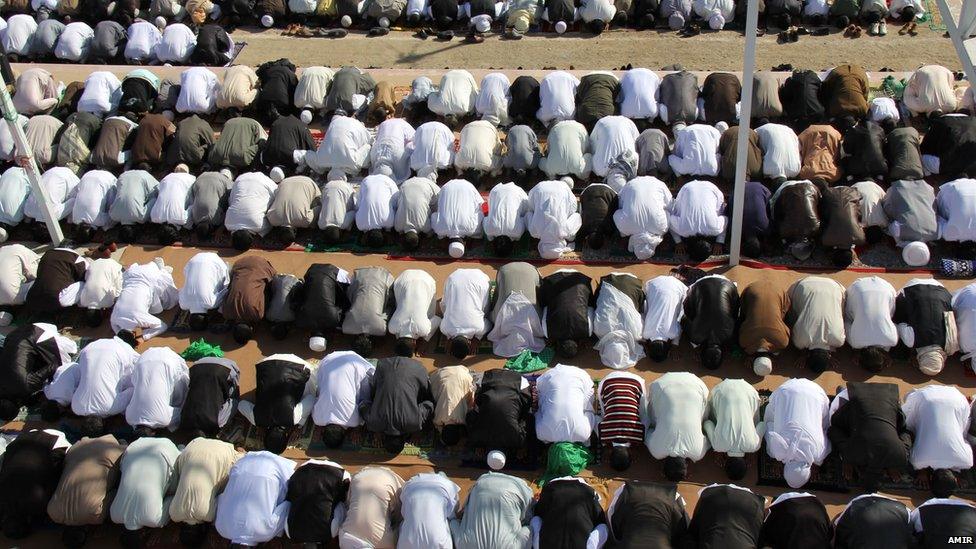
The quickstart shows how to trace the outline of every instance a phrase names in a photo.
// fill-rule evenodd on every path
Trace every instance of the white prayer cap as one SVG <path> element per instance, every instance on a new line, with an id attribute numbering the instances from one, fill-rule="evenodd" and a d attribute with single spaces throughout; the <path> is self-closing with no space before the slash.
<path id="1" fill-rule="evenodd" d="M 185 163 L 181 163 L 174 167 L 174 172 L 177 173 L 189 173 L 189 168 Z"/>
<path id="2" fill-rule="evenodd" d="M 385 17 L 380 17 L 378 21 L 378 25 L 383 28 L 389 28 L 390 24 L 390 22 L 389 18 L 384 16 Z"/>
<path id="3" fill-rule="evenodd" d="M 575 184 L 573 178 L 569 176 L 564 176 L 559 179 L 562 181 L 572 188 Z"/>
<path id="4" fill-rule="evenodd" d="M 618 172 L 614 172 L 607 175 L 605 183 L 619 193 L 627 183 L 626 177 L 622 174 Z"/>
<path id="5" fill-rule="evenodd" d="M 436 168 L 428 166 L 429 167 L 424 167 L 418 170 L 417 173 L 418 177 L 424 177 L 436 182 L 437 178 L 437 172 Z"/>
<path id="6" fill-rule="evenodd" d="M 919 369 L 924 373 L 931 376 L 936 375 L 942 371 L 946 358 L 946 354 L 944 350 L 937 345 L 931 345 L 920 348 L 916 350 Z"/>
<path id="7" fill-rule="evenodd" d="M 281 167 L 274 167 L 270 172 L 269 176 L 275 183 L 279 183 L 280 181 L 284 179 L 284 173 Z"/>
<path id="8" fill-rule="evenodd" d="M 908 244 L 903 248 L 902 255 L 904 261 L 908 266 L 917 267 L 927 265 L 930 259 L 930 253 L 927 245 L 920 241 L 915 241 Z"/>
<path id="9" fill-rule="evenodd" d="M 351 26 L 353 21 L 352 22 L 352 18 L 348 15 L 343 15 L 341 19 L 340 18 L 340 23 L 342 27 L 347 28 Z"/>
<path id="10" fill-rule="evenodd" d="M 161 16 L 157 16 L 154 22 L 157 27 L 157 28 L 162 29 L 166 27 L 167 23 L 166 19 L 165 18 Z"/>
<path id="11" fill-rule="evenodd" d="M 165 110 L 161 112 L 162 116 L 167 119 L 167 120 L 172 122 L 175 118 L 175 113 L 171 110 Z"/>
<path id="12" fill-rule="evenodd" d="M 719 13 L 714 13 L 708 20 L 709 27 L 713 30 L 721 30 L 725 24 L 725 20 L 723 16 Z"/>
<path id="13" fill-rule="evenodd" d="M 770 358 L 765 356 L 761 356 L 756 358 L 753 363 L 754 373 L 759 376 L 765 376 L 769 375 L 772 371 L 772 362 Z"/>
<path id="14" fill-rule="evenodd" d="M 232 180 L 234 179 L 233 174 L 230 169 L 226 168 L 224 168 L 219 171 L 220 175 L 221 174 Z"/>
<path id="15" fill-rule="evenodd" d="M 268 14 L 264 14 L 260 19 L 261 25 L 266 28 L 270 28 L 274 24 L 274 20 L 272 16 Z"/>
<path id="16" fill-rule="evenodd" d="M 107 5 L 106 9 L 106 13 L 110 15 L 112 15 L 116 6 L 116 2 L 112 2 Z"/>
<path id="17" fill-rule="evenodd" d="M 303 123 L 307 125 L 311 123 L 313 116 L 312 112 L 308 109 L 304 109 L 300 114 L 300 119 Z"/>
<path id="18" fill-rule="evenodd" d="M 217 20 L 221 17 L 222 13 L 222 11 L 219 5 L 215 4 L 214 3 L 212 10 L 211 10 L 209 15 L 212 20 Z"/>
<path id="19" fill-rule="evenodd" d="M 13 318 L 12 314 L 6 311 L 2 311 L 0 314 L 0 326 L 8 326 L 12 323 Z"/>
<path id="20" fill-rule="evenodd" d="M 392 168 L 386 164 L 381 164 L 383 165 L 376 166 L 374 170 L 375 174 L 382 175 L 392 178 L 393 174 Z"/>
<path id="21" fill-rule="evenodd" d="M 497 450 L 491 450 L 487 455 L 486 461 L 491 470 L 499 470 L 503 469 L 506 463 L 506 458 L 505 454 L 501 451 Z"/>
<path id="22" fill-rule="evenodd" d="M 346 181 L 347 177 L 345 172 L 337 168 L 333 168 L 328 172 L 327 177 L 327 181 L 336 181 L 334 180 Z"/>
<path id="23" fill-rule="evenodd" d="M 672 127 L 673 134 L 674 132 L 678 132 L 686 128 L 687 127 L 686 123 L 682 122 L 678 121 L 680 122 L 675 122 Z"/>
<path id="24" fill-rule="evenodd" d="M 476 15 L 475 28 L 479 33 L 487 33 L 490 29 L 491 25 L 491 21 L 489 17 L 485 16 L 481 17 L 477 16 Z"/>
<path id="25" fill-rule="evenodd" d="M 555 29 L 557 33 L 558 34 L 562 34 L 566 32 L 567 28 L 567 24 L 563 21 L 560 21 L 555 24 Z"/>
<path id="26" fill-rule="evenodd" d="M 309 346 L 310 350 L 317 352 L 321 352 L 325 351 L 326 347 L 326 339 L 321 336 L 314 336 L 309 339 Z"/>
<path id="27" fill-rule="evenodd" d="M 719 122 L 715 124 L 715 128 L 720 132 L 724 133 L 725 131 L 729 129 L 729 124 L 723 121 L 719 121 Z"/>
<path id="28" fill-rule="evenodd" d="M 455 241 L 450 243 L 448 251 L 450 256 L 455 259 L 459 258 L 463 256 L 465 251 L 465 245 L 460 241 Z"/>
<path id="29" fill-rule="evenodd" d="M 784 477 L 788 485 L 792 488 L 797 489 L 806 484 L 810 477 L 811 471 L 811 465 L 800 461 L 792 461 L 784 465 Z"/>
<path id="30" fill-rule="evenodd" d="M 0 242 L 5 242 L 8 240 L 9 236 L 6 230 L 2 228 L 0 228 Z"/>

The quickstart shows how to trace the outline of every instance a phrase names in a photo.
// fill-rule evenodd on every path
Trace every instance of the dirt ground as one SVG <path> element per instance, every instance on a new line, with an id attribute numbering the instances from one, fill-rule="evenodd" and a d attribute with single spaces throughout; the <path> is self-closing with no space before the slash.
<path id="1" fill-rule="evenodd" d="M 529 35 L 519 41 L 504 40 L 497 35 L 490 36 L 481 44 L 467 44 L 460 37 L 448 42 L 416 39 L 411 31 L 395 31 L 384 37 L 368 38 L 362 33 L 353 33 L 343 39 L 281 37 L 279 30 L 238 29 L 233 35 L 235 41 L 246 41 L 247 45 L 238 57 L 236 62 L 257 65 L 269 59 L 287 57 L 298 66 L 322 65 L 335 67 L 345 65 L 380 68 L 557 69 L 611 69 L 629 64 L 655 69 L 679 63 L 689 70 L 712 70 L 737 71 L 742 69 L 744 40 L 739 32 L 706 33 L 692 38 L 681 38 L 672 32 L 618 30 L 605 33 L 599 37 L 569 33 L 560 37 L 554 34 Z M 940 64 L 956 70 L 961 68 L 950 40 L 920 24 L 917 37 L 897 35 L 898 26 L 891 24 L 888 36 L 847 39 L 837 32 L 825 37 L 802 36 L 797 43 L 778 44 L 774 35 L 760 38 L 757 50 L 757 69 L 765 70 L 786 62 L 800 68 L 816 70 L 828 69 L 842 63 L 858 63 L 871 72 L 886 68 L 896 71 L 910 71 L 924 64 Z"/>

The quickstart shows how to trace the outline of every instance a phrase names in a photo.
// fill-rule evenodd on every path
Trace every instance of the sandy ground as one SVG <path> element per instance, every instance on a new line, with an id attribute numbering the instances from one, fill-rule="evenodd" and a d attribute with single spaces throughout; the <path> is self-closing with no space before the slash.
<path id="1" fill-rule="evenodd" d="M 287 57 L 297 65 L 355 66 L 385 68 L 450 68 L 539 69 L 543 68 L 610 69 L 629 64 L 656 69 L 678 63 L 690 70 L 741 70 L 744 40 L 738 32 L 707 33 L 693 38 L 681 38 L 671 32 L 621 30 L 608 32 L 598 37 L 568 33 L 560 38 L 553 34 L 530 35 L 519 41 L 505 40 L 494 34 L 480 44 L 467 44 L 460 37 L 449 42 L 415 39 L 412 32 L 404 31 L 373 39 L 359 32 L 338 40 L 318 38 L 298 39 L 281 35 L 277 30 L 240 29 L 233 34 L 234 40 L 248 43 L 236 62 L 256 65 L 270 59 Z M 887 68 L 897 71 L 913 70 L 923 64 L 936 63 L 958 70 L 961 66 L 949 39 L 920 25 L 918 37 L 899 36 L 893 23 L 888 36 L 847 39 L 837 33 L 824 37 L 803 36 L 796 44 L 777 44 L 774 36 L 761 37 L 757 50 L 757 68 L 763 71 L 786 62 L 800 68 L 822 70 L 847 62 L 860 64 L 868 70 Z"/>
<path id="2" fill-rule="evenodd" d="M 668 371 L 690 371 L 701 377 L 710 388 L 726 377 L 742 377 L 760 389 L 773 389 L 791 377 L 810 377 L 810 373 L 802 367 L 799 353 L 787 351 L 775 360 L 774 373 L 763 379 L 754 375 L 746 359 L 729 357 L 716 375 L 703 369 L 697 362 L 697 356 L 685 342 L 669 361 L 659 365 L 643 359 L 633 370 L 650 382 Z M 152 346 L 169 346 L 181 352 L 192 339 L 203 336 L 222 347 L 241 367 L 243 398 L 252 397 L 254 385 L 253 365 L 263 357 L 276 353 L 289 352 L 310 360 L 319 360 L 323 354 L 310 352 L 306 345 L 307 335 L 296 329 L 285 342 L 273 341 L 266 327 L 258 329 L 256 339 L 243 346 L 236 345 L 228 335 L 200 334 L 165 335 L 139 345 L 140 352 Z M 494 278 L 497 266 L 472 262 L 438 262 L 386 260 L 379 256 L 344 254 L 315 254 L 285 251 L 269 252 L 253 251 L 247 253 L 266 256 L 278 271 L 302 275 L 311 263 L 330 262 L 351 271 L 357 267 L 383 265 L 395 275 L 406 269 L 422 269 L 431 273 L 438 282 L 438 295 L 442 292 L 444 279 L 457 268 L 477 268 Z M 934 379 L 922 375 L 909 362 L 896 362 L 884 375 L 870 376 L 856 365 L 848 349 L 837 353 L 835 368 L 813 379 L 832 395 L 845 382 L 865 380 L 898 383 L 903 396 L 912 387 L 930 383 L 955 384 L 969 397 L 976 393 L 976 378 L 965 375 L 965 368 L 955 357 L 947 365 L 945 371 Z M 632 468 L 621 476 L 604 465 L 584 472 L 607 503 L 614 490 L 624 479 L 663 480 L 660 464 L 639 448 Z M 382 463 L 406 478 L 420 472 L 444 471 L 461 486 L 463 496 L 483 470 L 457 467 L 455 463 L 439 463 L 403 455 Z M 690 480 L 678 487 L 692 513 L 700 489 L 705 485 L 725 480 L 718 457 L 712 453 L 690 467 Z M 174 268 L 174 276 L 178 286 L 183 284 L 182 267 L 191 256 L 202 250 L 185 248 L 128 247 L 121 256 L 123 264 L 149 261 L 158 255 Z M 716 269 L 736 281 L 741 289 L 754 281 L 786 288 L 805 274 L 793 271 L 763 270 L 737 267 Z M 578 268 L 595 279 L 614 270 L 631 272 L 645 280 L 667 272 L 669 267 L 646 264 L 635 264 L 630 266 Z M 611 371 L 602 367 L 596 354 L 588 346 L 576 359 L 566 362 L 582 367 L 596 379 Z M 378 456 L 334 451 L 327 456 L 354 471 L 369 463 L 378 463 Z M 831 516 L 836 515 L 854 494 L 815 492 L 827 506 Z M 466 358 L 463 364 L 477 371 L 501 367 L 504 360 L 483 355 Z M 458 363 L 451 357 L 429 351 L 418 358 L 430 370 Z M 744 483 L 771 499 L 785 489 L 755 486 L 756 474 L 752 470 Z M 891 494 L 914 507 L 929 497 L 925 492 L 907 492 Z M 112 546 L 117 532 L 114 528 L 101 528 L 97 534 L 98 546 Z M 73 329 L 72 333 L 97 337 L 111 336 L 107 323 L 97 330 Z M 846 285 L 863 275 L 850 272 L 826 274 Z M 348 348 L 350 339 L 340 336 L 329 339 L 329 351 Z M 375 357 L 392 355 L 392 338 L 386 338 L 377 347 Z M 884 275 L 897 289 L 912 278 L 909 274 Z M 55 533 L 46 532 L 31 539 L 29 546 L 42 547 Z M 230 262 L 242 257 L 232 250 L 214 250 Z M 291 449 L 286 454 L 295 459 L 318 456 Z M 962 286 L 966 281 L 948 280 L 944 283 L 951 290 Z M 561 267 L 544 264 L 539 269 L 544 276 Z M 532 482 L 539 473 L 514 473 Z M 155 546 L 170 546 L 161 539 Z M 168 319 L 174 311 L 162 315 Z"/>

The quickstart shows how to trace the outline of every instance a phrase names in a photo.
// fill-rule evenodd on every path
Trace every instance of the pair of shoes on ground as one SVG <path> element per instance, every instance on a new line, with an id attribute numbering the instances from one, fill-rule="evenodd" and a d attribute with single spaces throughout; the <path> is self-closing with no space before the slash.
<path id="1" fill-rule="evenodd" d="M 914 37 L 918 35 L 917 29 L 918 27 L 917 22 L 913 21 L 907 23 L 899 30 L 898 34 L 903 36 L 907 34 Z"/>
<path id="2" fill-rule="evenodd" d="M 701 30 L 700 26 L 696 23 L 692 23 L 682 28 L 677 34 L 682 37 L 689 37 L 696 36 L 701 34 Z"/>
<path id="3" fill-rule="evenodd" d="M 887 36 L 887 23 L 883 20 L 879 22 L 872 23 L 868 30 L 868 34 L 872 36 Z"/>
<path id="4" fill-rule="evenodd" d="M 850 24 L 845 28 L 843 36 L 849 38 L 860 38 L 862 34 L 863 30 L 859 25 L 854 24 Z"/>
<path id="5" fill-rule="evenodd" d="M 781 43 L 793 43 L 798 42 L 799 36 L 802 34 L 807 34 L 806 29 L 802 29 L 804 32 L 801 33 L 797 27 L 789 27 L 788 29 L 783 31 L 778 34 L 778 41 Z"/>

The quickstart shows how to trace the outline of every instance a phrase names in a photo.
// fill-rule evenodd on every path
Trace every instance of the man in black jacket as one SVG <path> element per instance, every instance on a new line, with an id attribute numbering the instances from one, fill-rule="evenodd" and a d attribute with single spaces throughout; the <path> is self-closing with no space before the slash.
<path id="1" fill-rule="evenodd" d="M 466 415 L 466 425 L 468 444 L 472 447 L 505 452 L 514 451 L 525 447 L 529 430 L 530 410 L 532 399 L 527 381 L 519 373 L 505 369 L 493 369 L 484 373 L 476 391 L 473 408 Z"/>
<path id="2" fill-rule="evenodd" d="M 375 370 L 371 398 L 360 405 L 360 413 L 368 430 L 383 435 L 385 449 L 392 454 L 400 454 L 407 439 L 413 434 L 421 431 L 433 416 L 434 402 L 426 369 L 416 360 L 404 357 L 390 357 L 379 360 Z"/>
<path id="3" fill-rule="evenodd" d="M 569 549 L 589 546 L 588 540 L 597 535 L 597 527 L 604 523 L 605 515 L 601 505 L 599 495 L 583 479 L 572 477 L 562 477 L 548 482 L 544 485 L 534 508 L 534 516 L 530 523 L 534 536 L 538 541 L 537 546 L 549 549 Z"/>
<path id="4" fill-rule="evenodd" d="M 909 455 L 912 443 L 912 437 L 906 426 L 905 416 L 902 410 L 897 386 L 893 384 L 851 382 L 834 398 L 840 403 L 831 417 L 827 434 L 834 448 L 845 464 L 854 468 L 865 491 L 872 492 L 877 490 L 886 470 L 901 472 L 910 470 Z"/>
<path id="5" fill-rule="evenodd" d="M 40 393 L 59 367 L 70 362 L 70 355 L 77 351 L 77 345 L 71 340 L 59 334 L 56 327 L 51 324 L 37 323 L 23 325 L 8 334 L 0 351 L 0 421 L 5 423 L 14 419 L 23 405 L 28 404 L 31 399 Z"/>
<path id="6" fill-rule="evenodd" d="M 704 488 L 699 494 L 699 499 L 689 527 L 689 535 L 694 547 L 701 549 L 750 549 L 758 546 L 765 510 L 765 501 L 763 497 L 746 488 L 724 484 L 713 484 Z"/>
<path id="7" fill-rule="evenodd" d="M 197 42 L 191 55 L 191 65 L 220 66 L 229 62 L 234 45 L 227 32 L 218 24 L 207 24 L 201 27 L 197 35 Z"/>
<path id="8" fill-rule="evenodd" d="M 254 425 L 265 429 L 264 446 L 266 450 L 276 454 L 282 453 L 285 449 L 293 428 L 304 423 L 312 411 L 316 395 L 315 378 L 308 363 L 296 355 L 290 354 L 275 354 L 255 364 L 256 388 L 253 403 L 242 400 L 237 407 L 240 413 Z"/>
<path id="9" fill-rule="evenodd" d="M 298 326 L 312 331 L 309 346 L 313 351 L 320 352 L 325 350 L 326 344 L 325 334 L 341 327 L 345 312 L 350 308 L 348 290 L 350 278 L 347 272 L 330 264 L 313 264 L 306 271 L 303 284 L 297 290 L 295 302 L 299 304 L 296 316 Z"/>
<path id="10" fill-rule="evenodd" d="M 805 493 L 789 493 L 779 496 L 770 504 L 767 515 L 761 530 L 758 547 L 767 547 L 773 549 L 830 549 L 833 528 L 825 507 L 815 495 Z"/>
<path id="11" fill-rule="evenodd" d="M 676 485 L 634 480 L 627 482 L 619 487 L 607 512 L 608 540 L 605 546 L 609 549 L 633 549 L 652 547 L 659 549 L 682 548 L 690 546 L 688 536 L 689 519 L 683 499 L 677 492 Z"/>
<path id="12" fill-rule="evenodd" d="M 47 509 L 48 503 L 58 484 L 62 472 L 65 454 L 70 444 L 62 432 L 51 429 L 39 430 L 33 429 L 28 432 L 22 433 L 6 447 L 0 472 L 0 481 L 5 489 L 0 494 L 0 512 L 3 534 L 10 539 L 19 539 L 29 536 L 36 524 L 43 524 L 47 519 Z"/>
<path id="13" fill-rule="evenodd" d="M 920 505 L 912 512 L 910 522 L 914 529 L 917 545 L 921 549 L 949 549 L 962 546 L 972 546 L 976 535 L 976 507 L 964 500 L 933 498 Z"/>
<path id="14" fill-rule="evenodd" d="M 275 167 L 281 167 L 287 175 L 293 173 L 295 167 L 294 154 L 295 150 L 315 150 L 315 143 L 307 125 L 293 115 L 288 115 L 280 117 L 272 123 L 266 143 L 262 153 L 262 162 L 269 171 Z"/>
<path id="15" fill-rule="evenodd" d="M 954 114 L 944 114 L 930 119 L 928 130 L 920 145 L 923 164 L 932 173 L 941 174 L 951 178 L 976 176 L 976 117 Z"/>
<path id="16" fill-rule="evenodd" d="M 908 549 L 916 547 L 909 510 L 905 504 L 891 498 L 876 494 L 865 494 L 853 498 L 835 520 L 834 549 Z"/>
<path id="17" fill-rule="evenodd" d="M 298 81 L 295 65 L 286 59 L 280 59 L 276 61 L 270 61 L 263 64 L 255 71 L 260 80 L 261 86 L 256 99 L 255 105 L 259 112 L 263 113 L 266 123 L 272 123 L 281 115 L 290 114 L 293 109 L 292 105 L 294 94 Z"/>
<path id="18" fill-rule="evenodd" d="M 842 150 L 842 168 L 847 176 L 857 178 L 856 180 L 873 179 L 885 176 L 888 172 L 888 165 L 884 152 L 886 135 L 884 130 L 878 123 L 870 121 L 861 121 L 843 133 Z"/>
<path id="19" fill-rule="evenodd" d="M 516 78 L 512 83 L 509 89 L 510 95 L 508 110 L 509 119 L 513 125 L 534 125 L 537 121 L 536 114 L 540 106 L 540 83 L 533 77 L 524 75 Z"/>
<path id="20" fill-rule="evenodd" d="M 587 186 L 580 195 L 580 213 L 582 222 L 580 230 L 576 234 L 575 242 L 584 242 L 593 249 L 601 249 L 608 238 L 613 238 L 619 235 L 614 222 L 613 215 L 618 208 L 618 194 L 611 186 L 597 182 Z"/>
<path id="21" fill-rule="evenodd" d="M 539 303 L 544 309 L 543 320 L 547 338 L 561 356 L 571 358 L 577 354 L 579 341 L 589 338 L 592 334 L 589 317 L 589 309 L 594 305 L 595 301 L 591 278 L 578 271 L 569 269 L 561 269 L 542 279 L 538 297 Z"/>
<path id="22" fill-rule="evenodd" d="M 899 329 L 899 340 L 907 347 L 915 350 L 917 364 L 920 370 L 927 375 L 933 376 L 942 371 L 950 347 L 955 343 L 949 339 L 950 333 L 946 325 L 951 321 L 945 317 L 952 309 L 951 304 L 952 296 L 941 283 L 932 279 L 911 279 L 896 296 L 894 320 Z"/>
<path id="23" fill-rule="evenodd" d="M 702 364 L 708 369 L 715 370 L 720 366 L 724 355 L 723 347 L 734 341 L 736 333 L 736 321 L 739 315 L 739 295 L 734 283 L 722 275 L 708 275 L 695 282 L 690 288 L 684 303 L 683 331 L 688 337 L 690 342 L 699 349 Z"/>
<path id="24" fill-rule="evenodd" d="M 786 182 L 779 187 L 771 199 L 771 208 L 773 215 L 773 222 L 778 238 L 793 256 L 802 261 L 808 259 L 813 251 L 815 241 L 819 235 L 821 228 L 820 208 L 821 190 L 814 183 L 807 181 Z"/>
<path id="25" fill-rule="evenodd" d="M 230 359 L 219 357 L 207 357 L 197 360 L 189 371 L 189 384 L 186 397 L 180 414 L 180 427 L 190 432 L 193 439 L 200 436 L 214 438 L 222 427 L 226 424 L 232 414 L 235 402 L 239 396 L 239 370 L 236 363 Z"/>
<path id="26" fill-rule="evenodd" d="M 333 537 L 331 525 L 337 505 L 345 501 L 351 480 L 350 474 L 338 464 L 331 461 L 316 459 L 310 459 L 297 467 L 288 481 L 286 499 L 291 504 L 287 520 L 288 538 L 292 541 L 314 546 L 323 546 L 329 543 Z"/>
<path id="27" fill-rule="evenodd" d="M 780 96 L 783 107 L 785 118 L 789 120 L 794 130 L 798 133 L 811 124 L 823 120 L 825 109 L 819 98 L 822 82 L 818 74 L 809 70 L 794 72 L 784 83 L 780 90 Z"/>
<path id="28" fill-rule="evenodd" d="M 35 314 L 47 314 L 54 313 L 65 307 L 73 306 L 77 301 L 87 270 L 87 262 L 75 251 L 69 248 L 54 248 L 44 253 L 38 264 L 36 277 L 34 283 L 28 291 L 25 301 L 25 308 Z"/>

